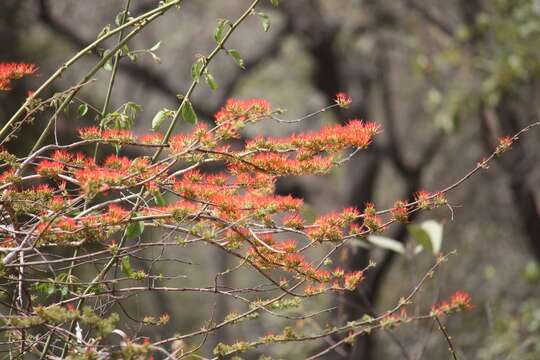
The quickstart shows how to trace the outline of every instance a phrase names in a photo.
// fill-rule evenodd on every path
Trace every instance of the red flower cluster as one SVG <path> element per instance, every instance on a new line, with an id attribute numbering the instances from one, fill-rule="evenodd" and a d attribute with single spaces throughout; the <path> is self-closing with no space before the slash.
<path id="1" fill-rule="evenodd" d="M 342 240 L 344 235 L 344 227 L 350 224 L 360 216 L 359 212 L 355 209 L 349 208 L 340 213 L 329 214 L 318 219 L 310 230 L 309 233 L 313 240 L 321 242 L 326 241 L 336 242 Z"/>
<path id="2" fill-rule="evenodd" d="M 271 115 L 271 107 L 268 101 L 264 99 L 250 99 L 246 100 L 228 99 L 226 103 L 215 115 L 215 121 L 220 127 L 219 132 L 224 138 L 233 137 L 238 137 L 239 133 L 237 132 L 248 123 L 252 123 Z"/>
<path id="3" fill-rule="evenodd" d="M 130 130 L 120 129 L 114 129 L 102 130 L 96 127 L 87 127 L 79 130 L 79 136 L 84 140 L 101 140 L 105 142 L 111 142 L 123 144 L 133 143 L 138 139 Z"/>
<path id="4" fill-rule="evenodd" d="M 444 314 L 448 314 L 454 312 L 472 309 L 471 298 L 469 294 L 465 292 L 460 291 L 456 291 L 451 297 L 449 301 L 444 301 L 440 303 L 433 306 L 432 305 L 431 314 L 437 316 Z"/>
<path id="5" fill-rule="evenodd" d="M 25 76 L 32 75 L 36 73 L 38 69 L 34 64 L 20 63 L 0 63 L 0 90 L 6 91 L 11 89 L 11 81 L 19 79 Z"/>
<path id="6" fill-rule="evenodd" d="M 416 202 L 417 207 L 422 210 L 426 210 L 441 206 L 447 204 L 447 201 L 443 193 L 431 193 L 422 190 L 415 193 L 414 197 Z"/>
<path id="7" fill-rule="evenodd" d="M 304 290 L 306 294 L 310 295 L 330 289 L 337 290 L 354 290 L 364 278 L 363 271 L 347 272 L 338 267 L 331 271 L 321 268 L 316 267 L 307 261 L 305 257 L 297 251 L 297 244 L 295 240 L 275 241 L 270 235 L 259 235 L 256 243 L 248 251 L 248 258 L 258 267 L 262 269 L 277 269 L 301 276 L 311 283 Z M 249 239 L 251 236 L 241 231 L 244 237 Z M 262 240 L 267 246 L 259 245 Z"/>
<path id="8" fill-rule="evenodd" d="M 367 147 L 371 142 L 373 137 L 380 132 L 380 126 L 372 122 L 365 122 L 354 118 L 344 125 L 335 125 L 327 126 L 316 132 L 296 134 L 289 137 L 277 138 L 266 138 L 260 137 L 246 143 L 246 150 L 283 151 L 298 151 L 302 154 L 301 158 L 311 157 L 320 153 L 334 153 L 350 147 L 363 148 Z"/>
<path id="9" fill-rule="evenodd" d="M 226 103 L 215 115 L 215 119 L 218 124 L 222 124 L 226 122 L 235 121 L 255 121 L 263 117 L 270 115 L 271 111 L 271 107 L 268 101 L 264 99 L 249 99 L 245 100 L 233 99 L 228 99 Z"/>

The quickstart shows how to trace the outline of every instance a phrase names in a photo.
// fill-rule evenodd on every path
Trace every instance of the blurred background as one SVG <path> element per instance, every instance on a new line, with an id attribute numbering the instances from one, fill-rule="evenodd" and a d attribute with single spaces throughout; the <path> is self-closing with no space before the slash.
<path id="1" fill-rule="evenodd" d="M 257 17 L 250 17 L 231 38 L 230 47 L 240 50 L 247 68 L 242 70 L 223 54 L 209 66 L 220 88 L 214 92 L 201 85 L 194 94 L 194 106 L 202 121 L 212 121 L 214 112 L 230 97 L 267 97 L 274 107 L 287 109 L 286 118 L 297 118 L 330 104 L 338 91 L 347 91 L 354 100 L 347 112 L 325 113 L 300 124 L 278 126 L 270 121 L 245 130 L 244 137 L 262 134 L 280 135 L 356 118 L 380 122 L 384 130 L 371 148 L 357 156 L 343 168 L 325 177 L 285 178 L 278 182 L 277 193 L 304 197 L 312 214 L 321 214 L 348 206 L 362 207 L 370 200 L 379 208 L 391 207 L 396 199 L 410 199 L 417 190 L 437 191 L 455 182 L 494 149 L 500 136 L 513 134 L 531 122 L 538 121 L 540 81 L 540 0 L 335 0 L 282 0 L 279 9 L 264 0 L 261 9 L 271 17 L 271 29 L 265 34 Z M 459 289 L 472 293 L 475 310 L 445 319 L 457 353 L 464 359 L 540 359 L 540 221 L 538 195 L 540 188 L 539 153 L 540 133 L 534 129 L 507 153 L 447 196 L 455 212 L 445 208 L 421 214 L 414 222 L 434 220 L 443 225 L 443 252 L 458 251 L 421 293 L 418 309 L 425 311 L 433 303 Z M 190 67 L 200 54 L 206 54 L 214 47 L 213 32 L 219 18 L 235 19 L 252 1 L 245 0 L 185 1 L 180 9 L 169 12 L 130 42 L 130 49 L 149 49 L 161 40 L 156 59 L 141 51 L 136 61 L 122 60 L 110 110 L 130 101 L 143 105 L 134 129 L 148 133 L 153 116 L 163 107 L 174 109 L 178 105 L 177 93 L 185 92 L 191 81 Z M 41 77 L 19 81 L 13 91 L 0 95 L 0 120 L 3 124 L 22 102 L 28 90 L 35 88 L 70 57 L 93 40 L 108 23 L 114 26 L 115 17 L 126 5 L 120 0 L 1 0 L 0 5 L 0 61 L 26 61 L 39 65 Z M 378 263 L 358 293 L 328 296 L 304 304 L 297 314 L 336 305 L 340 309 L 327 318 L 292 323 L 301 331 L 307 332 L 389 309 L 417 283 L 435 259 L 427 250 L 413 255 L 414 244 L 405 225 L 391 228 L 385 235 L 407 245 L 405 255 L 382 249 L 368 249 L 353 244 L 339 251 L 332 261 L 349 269 L 363 269 L 371 258 Z M 449 359 L 446 341 L 433 322 L 418 322 L 390 331 L 378 331 L 325 357 L 329 359 Z M 170 324 L 147 333 L 154 338 L 199 329 L 213 314 L 217 319 L 244 309 L 242 304 L 212 295 L 158 294 L 150 298 L 131 298 L 125 306 L 141 316 L 147 312 L 171 314 Z M 231 259 L 205 246 L 181 249 L 167 256 L 196 264 L 167 263 L 164 272 L 189 275 L 182 285 L 212 283 L 214 274 L 234 265 Z M 278 320 L 263 317 L 224 330 L 208 341 L 209 350 L 219 341 L 230 342 L 279 329 Z M 97 54 L 90 54 L 58 80 L 49 94 L 71 87 L 96 62 Z M 321 342 L 259 350 L 284 359 L 300 359 L 329 344 Z M 10 151 L 26 154 L 47 121 L 46 114 L 9 143 Z M 79 96 L 97 107 L 102 105 L 110 72 L 102 70 Z M 65 139 L 76 136 L 75 128 L 93 123 L 91 115 L 79 117 L 75 109 L 61 117 L 56 131 Z M 228 285 L 256 284 L 253 273 L 239 272 L 225 278 Z M 130 14 L 136 15 L 155 7 L 158 1 L 133 0 Z"/>

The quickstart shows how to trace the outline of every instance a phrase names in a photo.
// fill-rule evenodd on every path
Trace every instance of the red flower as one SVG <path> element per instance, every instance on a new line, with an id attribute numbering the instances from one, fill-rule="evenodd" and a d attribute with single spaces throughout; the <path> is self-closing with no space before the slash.
<path id="1" fill-rule="evenodd" d="M 451 307 L 452 306 L 457 308 L 460 310 L 465 310 L 470 309 L 474 306 L 471 303 L 471 299 L 470 295 L 466 292 L 460 291 L 456 291 L 452 296 L 450 300 Z"/>
<path id="2" fill-rule="evenodd" d="M 513 139 L 512 138 L 508 136 L 504 136 L 504 137 L 499 138 L 499 142 L 496 148 L 495 152 L 498 156 L 499 155 L 509 150 L 511 147 L 513 143 Z"/>
<path id="3" fill-rule="evenodd" d="M 348 106 L 352 103 L 352 99 L 347 93 L 343 92 L 339 92 L 336 96 L 335 101 L 338 106 L 342 108 L 348 108 Z"/>
<path id="4" fill-rule="evenodd" d="M 53 153 L 52 158 L 55 160 L 59 162 L 68 163 L 71 161 L 72 157 L 73 156 L 66 151 L 64 150 L 57 150 Z"/>
<path id="5" fill-rule="evenodd" d="M 425 191 L 421 190 L 423 191 L 418 191 L 414 196 L 417 203 L 418 208 L 425 210 L 431 208 L 431 203 L 430 198 L 431 194 L 429 192 Z"/>
<path id="6" fill-rule="evenodd" d="M 394 206 L 391 210 L 391 213 L 394 220 L 403 223 L 407 223 L 408 221 L 408 217 L 407 202 L 400 200 L 395 202 Z"/>

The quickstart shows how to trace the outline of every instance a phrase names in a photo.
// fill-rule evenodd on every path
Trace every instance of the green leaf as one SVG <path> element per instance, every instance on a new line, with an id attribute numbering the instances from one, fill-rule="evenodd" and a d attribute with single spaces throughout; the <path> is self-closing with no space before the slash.
<path id="1" fill-rule="evenodd" d="M 88 105 L 85 103 L 79 105 L 78 110 L 79 116 L 85 116 L 88 111 Z"/>
<path id="2" fill-rule="evenodd" d="M 128 240 L 131 239 L 135 238 L 139 236 L 143 233 L 144 229 L 144 223 L 141 221 L 136 221 L 138 222 L 133 222 L 128 225 L 125 231 L 125 235 Z"/>
<path id="3" fill-rule="evenodd" d="M 211 73 L 205 72 L 205 78 L 206 82 L 211 89 L 214 90 L 218 89 L 219 87 L 219 86 L 212 75 Z"/>
<path id="4" fill-rule="evenodd" d="M 404 245 L 400 242 L 396 240 L 387 237 L 375 235 L 370 235 L 367 240 L 372 244 L 376 246 L 384 249 L 393 251 L 400 254 L 404 254 L 405 250 L 405 249 Z"/>
<path id="5" fill-rule="evenodd" d="M 194 81 L 198 81 L 200 78 L 202 69 L 205 63 L 205 58 L 203 57 L 199 57 L 193 64 L 191 70 L 191 74 L 192 78 Z"/>
<path id="6" fill-rule="evenodd" d="M 409 233 L 418 245 L 422 246 L 425 249 L 433 253 L 433 249 L 430 238 L 427 232 L 419 226 L 415 225 L 409 225 L 408 228 Z"/>
<path id="7" fill-rule="evenodd" d="M 195 124 L 199 121 L 191 103 L 188 99 L 186 99 L 183 104 L 181 110 L 181 115 L 184 121 L 185 121 L 191 124 Z"/>
<path id="8" fill-rule="evenodd" d="M 241 55 L 238 50 L 234 49 L 231 49 L 227 50 L 227 52 L 233 59 L 237 65 L 243 69 L 245 69 L 244 65 L 244 61 Z"/>
<path id="9" fill-rule="evenodd" d="M 215 39 L 216 43 L 220 43 L 222 41 L 225 34 L 225 26 L 230 23 L 229 20 L 225 19 L 219 19 L 218 22 L 218 24 L 214 32 L 214 41 Z"/>
<path id="10" fill-rule="evenodd" d="M 126 44 L 122 46 L 122 51 L 131 61 L 135 62 L 137 59 L 137 58 L 136 54 L 132 53 L 129 48 L 127 44 Z"/>
<path id="11" fill-rule="evenodd" d="M 164 120 L 165 120 L 169 117 L 170 111 L 171 110 L 166 109 L 162 109 L 156 114 L 152 120 L 152 130 L 154 131 L 158 131 L 160 127 Z"/>
<path id="12" fill-rule="evenodd" d="M 123 10 L 116 15 L 115 19 L 115 23 L 117 26 L 121 26 L 123 24 L 124 20 L 124 18 L 127 18 L 127 15 L 125 10 Z"/>
<path id="13" fill-rule="evenodd" d="M 108 59 L 103 66 L 103 69 L 107 71 L 112 71 L 113 68 L 112 57 L 109 57 Z M 104 51 L 103 56 L 104 57 L 106 57 L 110 52 L 110 50 L 108 49 Z"/>
<path id="14" fill-rule="evenodd" d="M 279 0 L 270 0 L 271 4 L 276 7 L 279 6 Z"/>
<path id="15" fill-rule="evenodd" d="M 262 27 L 264 31 L 264 32 L 268 32 L 268 31 L 270 28 L 271 22 L 269 16 L 265 13 L 261 12 L 257 12 L 259 13 L 256 13 L 259 17 L 261 21 Z"/>
<path id="16" fill-rule="evenodd" d="M 433 220 L 429 220 L 424 222 L 419 225 L 409 225 L 408 228 L 409 233 L 418 245 L 431 252 L 436 255 L 440 252 L 442 245 L 442 240 L 443 228 L 441 224 Z"/>
<path id="17" fill-rule="evenodd" d="M 122 258 L 121 265 L 121 271 L 128 276 L 130 276 L 133 272 L 130 262 L 130 260 L 129 256 L 125 256 Z"/>

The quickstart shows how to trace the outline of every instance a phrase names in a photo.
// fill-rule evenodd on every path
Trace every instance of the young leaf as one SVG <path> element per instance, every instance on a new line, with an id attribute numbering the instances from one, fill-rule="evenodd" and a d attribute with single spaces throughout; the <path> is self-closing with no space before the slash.
<path id="1" fill-rule="evenodd" d="M 265 13 L 261 12 L 256 13 L 259 17 L 260 18 L 263 29 L 264 32 L 268 32 L 269 29 L 271 24 L 269 16 Z"/>
<path id="2" fill-rule="evenodd" d="M 396 240 L 386 237 L 375 235 L 370 235 L 367 240 L 374 245 L 381 248 L 393 251 L 400 254 L 404 254 L 405 250 L 405 249 L 404 245 L 400 242 Z"/>
<path id="3" fill-rule="evenodd" d="M 155 62 L 159 64 L 161 63 L 161 59 L 154 53 L 153 52 L 149 52 L 149 53 Z"/>
<path id="4" fill-rule="evenodd" d="M 133 222 L 128 225 L 125 231 L 125 235 L 127 239 L 131 239 L 135 238 L 139 236 L 143 233 L 144 229 L 144 224 L 141 220 L 137 222 Z"/>
<path id="5" fill-rule="evenodd" d="M 110 57 L 105 63 L 103 66 L 103 69 L 107 71 L 112 71 L 113 67 L 112 62 L 112 57 Z M 110 50 L 108 49 L 104 51 L 103 56 L 104 57 L 106 57 L 110 52 Z"/>
<path id="6" fill-rule="evenodd" d="M 206 82 L 211 89 L 214 90 L 218 89 L 219 86 L 212 75 L 211 73 L 205 72 L 205 78 Z"/>
<path id="7" fill-rule="evenodd" d="M 85 116 L 88 111 L 88 105 L 85 103 L 79 105 L 78 110 L 79 116 Z"/>
<path id="8" fill-rule="evenodd" d="M 183 120 L 191 124 L 196 124 L 198 120 L 197 116 L 190 101 L 186 99 L 181 109 L 181 115 L 183 119 Z"/>
<path id="9" fill-rule="evenodd" d="M 229 20 L 225 19 L 219 19 L 218 22 L 218 24 L 214 32 L 214 38 L 216 42 L 216 43 L 220 43 L 222 40 L 225 34 L 225 27 L 228 23 L 229 25 Z"/>
<path id="10" fill-rule="evenodd" d="M 227 50 L 227 52 L 233 59 L 237 65 L 243 69 L 245 69 L 244 65 L 244 61 L 241 55 L 238 50 L 234 49 L 231 49 Z"/>
<path id="11" fill-rule="evenodd" d="M 166 206 L 167 204 L 167 202 L 161 193 L 162 192 L 156 192 L 154 193 L 154 197 L 155 203 L 159 206 Z"/>
<path id="12" fill-rule="evenodd" d="M 192 78 L 194 81 L 198 81 L 200 79 L 202 67 L 203 67 L 205 62 L 205 58 L 203 57 L 199 57 L 193 64 L 191 70 L 191 74 Z"/>
<path id="13" fill-rule="evenodd" d="M 129 256 L 125 256 L 122 258 L 121 265 L 121 270 L 125 275 L 130 276 L 133 272 L 130 262 Z"/>
<path id="14" fill-rule="evenodd" d="M 116 15 L 115 19 L 115 23 L 117 26 L 121 26 L 122 25 L 124 21 L 124 17 L 128 18 L 125 10 L 123 10 Z"/>
<path id="15" fill-rule="evenodd" d="M 167 109 L 162 109 L 155 115 L 152 121 L 152 130 L 154 131 L 158 131 L 160 127 L 164 120 L 166 120 L 169 114 L 169 110 Z"/>
<path id="16" fill-rule="evenodd" d="M 122 48 L 122 52 L 127 56 L 128 56 L 129 59 L 134 62 L 137 60 L 137 55 L 131 52 L 127 44 L 125 44 Z"/>
<path id="17" fill-rule="evenodd" d="M 158 41 L 154 46 L 149 49 L 147 49 L 151 52 L 158 50 L 159 46 L 160 48 L 161 42 L 162 41 Z"/>
<path id="18" fill-rule="evenodd" d="M 279 6 L 279 0 L 270 0 L 271 4 L 276 7 Z"/>
<path id="19" fill-rule="evenodd" d="M 411 236 L 417 244 L 421 246 L 425 249 L 433 253 L 433 249 L 430 238 L 426 231 L 419 226 L 417 225 L 409 225 L 408 227 L 408 231 Z"/>

